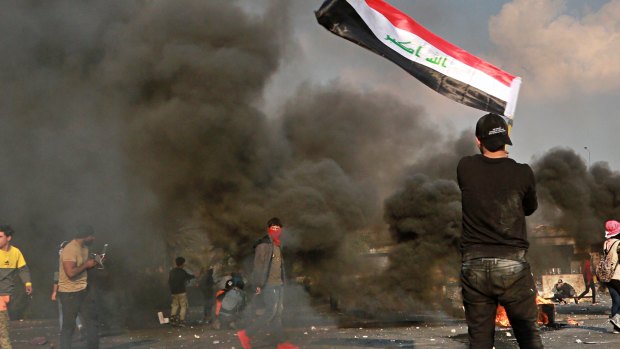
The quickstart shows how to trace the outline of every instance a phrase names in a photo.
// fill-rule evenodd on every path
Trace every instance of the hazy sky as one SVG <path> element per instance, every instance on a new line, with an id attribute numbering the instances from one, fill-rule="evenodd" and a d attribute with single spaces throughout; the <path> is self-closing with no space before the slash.
<path id="1" fill-rule="evenodd" d="M 516 111 L 512 136 L 514 146 L 510 148 L 511 156 L 521 162 L 528 162 L 555 147 L 568 147 L 592 162 L 607 161 L 615 171 L 620 167 L 620 160 L 614 155 L 620 123 L 615 115 L 620 82 L 620 68 L 614 55 L 620 47 L 620 1 L 515 0 L 511 1 L 394 0 L 388 1 L 443 38 L 522 78 L 523 82 Z M 302 83 L 324 84 L 335 79 L 364 91 L 389 92 L 410 103 L 424 108 L 430 119 L 436 120 L 438 131 L 455 138 L 461 130 L 472 127 L 482 112 L 456 103 L 432 91 L 392 63 L 360 47 L 333 35 L 317 24 L 313 11 L 320 7 L 322 0 L 291 2 L 290 11 L 291 25 L 294 29 L 295 45 L 291 46 L 266 92 L 264 108 L 269 115 L 277 115 L 280 104 Z M 248 7 L 258 11 L 262 3 L 241 1 Z"/>

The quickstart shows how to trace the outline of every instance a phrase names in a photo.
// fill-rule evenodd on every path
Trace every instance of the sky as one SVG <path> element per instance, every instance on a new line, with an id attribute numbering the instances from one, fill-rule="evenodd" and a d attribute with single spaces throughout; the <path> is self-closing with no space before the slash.
<path id="1" fill-rule="evenodd" d="M 523 79 L 514 120 L 512 138 L 514 146 L 509 149 L 512 157 L 521 162 L 529 162 L 555 147 L 571 148 L 586 160 L 608 162 L 613 169 L 620 169 L 620 159 L 614 155 L 619 142 L 616 135 L 620 122 L 616 116 L 617 95 L 620 90 L 620 66 L 614 64 L 614 54 L 620 45 L 620 1 L 573 1 L 553 0 L 473 1 L 435 0 L 431 1 L 388 1 L 430 30 L 456 45 Z M 324 84 L 336 79 L 366 91 L 386 92 L 424 108 L 429 116 L 448 137 L 456 136 L 460 130 L 471 128 L 482 112 L 448 100 L 424 86 L 392 63 L 328 32 L 316 23 L 313 13 L 323 1 L 292 1 L 289 11 L 294 35 L 294 43 L 266 90 L 264 105 L 268 115 L 275 115 L 280 101 L 292 93 L 300 83 Z"/>

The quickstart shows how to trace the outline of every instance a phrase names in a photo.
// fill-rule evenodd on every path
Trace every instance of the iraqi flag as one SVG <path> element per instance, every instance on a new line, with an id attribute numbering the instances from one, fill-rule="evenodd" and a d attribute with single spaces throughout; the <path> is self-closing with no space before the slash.
<path id="1" fill-rule="evenodd" d="M 381 0 L 326 0 L 316 14 L 318 22 L 331 32 L 370 50 L 392 61 L 432 89 L 453 100 L 471 107 L 505 116 L 510 122 L 513 117 L 521 81 L 520 77 L 514 76 L 448 42 L 426 29 L 402 12 Z"/>

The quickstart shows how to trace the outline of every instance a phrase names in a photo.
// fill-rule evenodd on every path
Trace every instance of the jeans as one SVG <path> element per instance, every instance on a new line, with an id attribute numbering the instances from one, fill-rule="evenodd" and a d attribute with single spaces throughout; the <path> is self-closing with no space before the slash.
<path id="1" fill-rule="evenodd" d="M 608 283 L 606 284 L 608 288 L 612 300 L 611 313 L 611 317 L 612 317 L 617 314 L 620 313 L 620 280 L 617 280 L 613 279 Z"/>
<path id="2" fill-rule="evenodd" d="M 496 310 L 499 303 L 504 306 L 520 348 L 537 349 L 543 347 L 537 324 L 538 309 L 536 303 L 536 288 L 528 262 L 493 258 L 479 258 L 462 262 L 461 276 L 462 292 L 470 345 L 470 349 L 491 349 L 494 345 L 495 323 Z"/>
<path id="3" fill-rule="evenodd" d="M 58 307 L 59 317 L 59 324 L 60 330 L 62 330 L 63 320 L 62 303 L 60 299 L 61 298 L 57 298 Z M 79 330 L 82 326 L 82 322 L 79 315 L 78 315 L 76 319 L 76 324 L 78 327 Z"/>
<path id="4" fill-rule="evenodd" d="M 265 309 L 264 313 L 257 318 L 253 320 L 246 330 L 247 335 L 251 337 L 264 332 L 270 332 L 279 343 L 283 338 L 282 322 L 283 300 L 283 286 L 270 287 L 266 286 L 261 292 Z"/>
<path id="5" fill-rule="evenodd" d="M 73 335 L 76 323 L 76 318 L 79 314 L 84 322 L 85 329 L 86 329 L 87 349 L 99 349 L 99 325 L 94 292 L 88 288 L 77 292 L 58 292 L 58 296 L 62 304 L 63 322 L 60 338 L 60 349 L 70 349 Z"/>

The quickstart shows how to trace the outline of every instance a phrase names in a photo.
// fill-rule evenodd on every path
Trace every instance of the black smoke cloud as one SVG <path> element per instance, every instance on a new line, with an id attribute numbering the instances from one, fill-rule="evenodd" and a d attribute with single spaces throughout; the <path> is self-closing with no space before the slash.
<path id="1" fill-rule="evenodd" d="M 561 148 L 554 148 L 533 163 L 538 186 L 539 199 L 542 204 L 542 216 L 549 224 L 567 231 L 571 236 L 575 237 L 577 243 L 582 248 L 602 241 L 604 230 L 604 222 L 609 219 L 618 219 L 620 215 L 620 173 L 612 170 L 606 162 L 598 162 L 588 168 L 583 159 L 571 149 Z"/>
<path id="2" fill-rule="evenodd" d="M 261 95 L 263 86 L 278 67 L 283 39 L 280 28 L 286 26 L 284 1 L 274 2 L 262 17 L 246 15 L 234 1 L 185 1 L 167 2 L 148 1 L 96 2 L 59 1 L 52 3 L 21 2 L 2 5 L 2 52 L 0 78 L 9 91 L 1 97 L 3 173 L 0 185 L 4 191 L 0 204 L 5 222 L 13 224 L 17 231 L 15 242 L 24 252 L 42 292 L 50 282 L 59 242 L 71 238 L 75 225 L 86 222 L 94 226 L 100 242 L 110 242 L 108 265 L 133 286 L 149 266 L 169 266 L 172 256 L 186 252 L 193 269 L 208 259 L 212 246 L 222 246 L 238 256 L 239 241 L 249 244 L 269 216 L 267 188 L 284 163 L 285 153 L 275 143 L 280 138 L 271 136 L 271 122 L 253 105 Z M 202 249 L 190 248 L 198 242 L 207 246 Z M 41 292 L 41 301 L 48 298 Z"/>
<path id="3" fill-rule="evenodd" d="M 397 243 L 389 256 L 389 267 L 381 277 L 381 284 L 388 285 L 393 291 L 390 297 L 385 297 L 384 308 L 395 312 L 402 311 L 401 302 L 405 298 L 408 310 L 418 310 L 433 306 L 441 306 L 442 286 L 455 281 L 458 274 L 458 246 L 461 229 L 461 208 L 460 191 L 456 182 L 456 165 L 462 156 L 474 154 L 473 132 L 463 131 L 459 137 L 451 140 L 440 140 L 435 154 L 430 154 L 405 170 L 406 175 L 399 189 L 384 201 L 384 220 L 388 224 L 392 238 Z"/>
<path id="4" fill-rule="evenodd" d="M 283 177 L 275 181 L 275 189 L 281 193 L 282 212 L 289 212 L 294 226 L 298 228 L 298 239 L 294 245 L 298 259 L 304 266 L 303 271 L 320 285 L 316 288 L 319 294 L 352 297 L 348 293 L 355 289 L 352 285 L 351 277 L 364 273 L 363 267 L 367 262 L 359 258 L 360 253 L 367 251 L 350 247 L 364 245 L 364 234 L 377 235 L 384 237 L 380 202 L 386 188 L 392 188 L 394 180 L 402 175 L 403 159 L 414 159 L 424 149 L 429 140 L 439 136 L 420 108 L 403 104 L 393 97 L 386 95 L 356 92 L 354 88 L 338 83 L 331 83 L 325 86 L 301 86 L 297 94 L 283 108 L 282 120 L 283 134 L 289 146 L 291 165 L 283 171 Z M 352 296 L 359 300 L 360 294 Z M 295 205 L 298 200 L 304 205 Z"/>
<path id="5" fill-rule="evenodd" d="M 357 92 L 351 87 L 333 83 L 318 87 L 304 86 L 284 107 L 280 118 L 267 117 L 257 108 L 265 86 L 277 69 L 287 40 L 286 1 L 275 1 L 260 15 L 247 15 L 234 1 L 181 1 L 172 2 L 132 1 L 105 3 L 65 1 L 50 3 L 25 2 L 2 5 L 2 52 L 0 78 L 10 89 L 1 98 L 3 177 L 1 205 L 5 220 L 17 227 L 16 243 L 23 250 L 42 290 L 54 270 L 58 242 L 71 237 L 75 224 L 87 222 L 99 232 L 98 241 L 110 243 L 107 285 L 133 285 L 136 289 L 123 289 L 123 294 L 144 293 L 142 288 L 166 290 L 160 283 L 174 255 L 184 254 L 193 270 L 229 256 L 242 261 L 252 253 L 252 243 L 263 234 L 265 221 L 272 216 L 283 218 L 298 274 L 311 275 L 320 283 L 338 289 L 339 277 L 354 269 L 355 244 L 360 232 L 381 224 L 380 197 L 400 168 L 403 158 L 413 158 L 435 134 L 419 107 L 406 106 L 389 96 Z M 139 304 L 133 296 L 122 308 L 137 310 L 154 304 Z"/>

